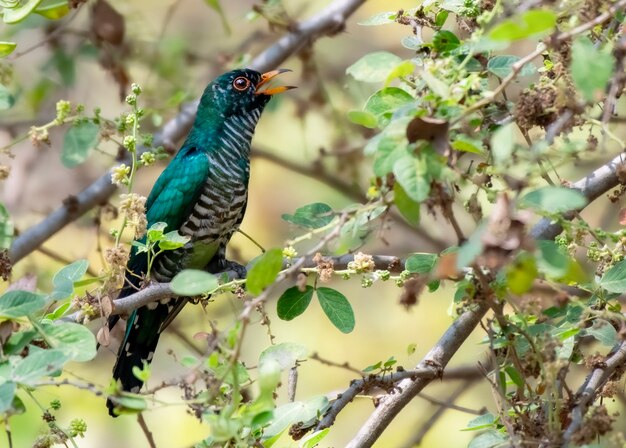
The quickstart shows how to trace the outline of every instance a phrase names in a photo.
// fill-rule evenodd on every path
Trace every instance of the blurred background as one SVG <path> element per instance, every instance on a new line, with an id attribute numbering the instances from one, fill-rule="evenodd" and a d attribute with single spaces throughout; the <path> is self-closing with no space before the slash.
<path id="1" fill-rule="evenodd" d="M 328 1 L 294 0 L 285 3 L 287 20 L 281 10 L 264 11 L 277 22 L 271 28 L 265 19 L 253 20 L 255 1 L 222 2 L 224 20 L 202 0 L 109 0 L 126 21 L 123 43 L 99 52 L 89 36 L 97 25 L 90 17 L 91 1 L 76 15 L 52 22 L 36 16 L 15 27 L 1 29 L 3 36 L 18 42 L 18 56 L 13 61 L 13 85 L 18 93 L 16 104 L 8 113 L 0 113 L 0 143 L 2 147 L 34 125 L 53 120 L 58 99 L 84 104 L 88 112 L 99 106 L 104 117 L 113 117 L 128 109 L 119 94 L 130 81 L 140 84 L 144 91 L 139 102 L 150 112 L 142 131 L 154 130 L 176 114 L 182 103 L 197 98 L 209 80 L 255 56 L 284 33 L 290 19 L 303 20 L 332 2 Z M 280 247 L 299 232 L 280 217 L 310 202 L 324 202 L 339 210 L 367 192 L 371 172 L 362 150 L 370 134 L 345 118 L 348 110 L 359 109 L 378 86 L 360 83 L 346 76 L 345 69 L 366 53 L 383 49 L 409 59 L 413 52 L 399 45 L 411 28 L 394 25 L 363 27 L 356 23 L 380 12 L 416 7 L 417 1 L 368 0 L 348 21 L 345 30 L 335 37 L 321 39 L 309 50 L 281 65 L 294 71 L 280 80 L 299 88 L 273 100 L 258 126 L 252 147 L 306 169 L 311 175 L 307 177 L 265 157 L 253 157 L 249 203 L 242 229 L 265 247 Z M 274 299 L 267 306 L 275 341 L 300 343 L 327 359 L 361 369 L 394 356 L 402 366 L 413 367 L 453 321 L 448 313 L 454 289 L 445 287 L 433 294 L 423 294 L 418 305 L 407 310 L 397 302 L 401 291 L 390 283 L 365 289 L 355 280 L 335 282 L 332 286 L 345 293 L 356 312 L 356 329 L 347 336 L 333 327 L 316 303 L 295 321 L 283 322 L 276 317 Z M 64 129 L 51 130 L 51 147 L 34 147 L 28 140 L 13 147 L 14 158 L 1 161 L 11 166 L 11 175 L 0 187 L 1 201 L 6 205 L 19 232 L 40 221 L 65 198 L 80 191 L 115 164 L 116 145 L 103 143 L 85 164 L 70 171 L 59 162 Z M 58 413 L 59 424 L 80 415 L 89 427 L 79 446 L 96 448 L 148 446 L 133 416 L 110 419 L 101 397 L 68 387 L 42 389 L 38 396 L 43 404 L 60 397 L 64 405 Z M 53 274 L 68 261 L 87 257 L 94 273 L 102 267 L 97 243 L 109 244 L 108 231 L 115 223 L 104 220 L 100 229 L 94 224 L 94 214 L 90 212 L 45 243 L 45 253 L 37 251 L 15 267 L 14 279 L 35 272 L 39 288 L 46 290 Z M 197 332 L 208 331 L 213 320 L 221 331 L 230 328 L 241 307 L 236 298 L 222 294 L 205 310 L 198 306 L 188 306 L 162 338 L 153 362 L 151 386 L 186 372 L 167 351 L 182 355 L 194 352 L 186 342 Z M 421 226 L 433 237 L 427 240 L 403 223 L 391 222 L 371 235 L 363 251 L 405 257 L 413 252 L 435 252 L 456 242 L 446 221 L 423 215 Z M 188 447 L 206 438 L 208 429 L 180 406 L 161 407 L 144 415 L 159 447 Z M 310 360 L 301 364 L 296 399 L 304 400 L 321 394 L 333 394 L 346 388 L 355 374 Z M 402 447 L 438 408 L 418 396 L 377 442 L 380 447 Z M 449 409 L 423 439 L 422 446 L 466 446 L 474 433 L 461 431 L 474 416 Z M 349 441 L 374 408 L 371 397 L 359 397 L 342 412 L 322 446 L 341 447 Z M 455 403 L 477 410 L 494 401 L 485 382 L 469 383 L 435 381 L 424 392 L 443 401 L 460 386 L 464 391 Z M 69 365 L 70 376 L 105 386 L 109 383 L 116 347 L 103 348 L 94 362 Z M 28 411 L 11 419 L 15 447 L 29 447 L 46 425 L 37 408 L 25 398 Z M 266 327 L 259 324 L 258 316 L 246 335 L 242 358 L 250 367 L 257 364 L 259 353 L 270 344 Z M 483 353 L 482 336 L 476 332 L 455 356 L 450 365 L 475 365 Z M 260 254 L 258 249 L 238 233 L 231 242 L 231 258 L 246 262 Z M 147 195 L 164 162 L 140 171 L 136 191 Z M 355 187 L 347 191 L 337 191 L 323 181 L 322 172 Z M 176 402 L 181 392 L 175 387 L 156 394 L 163 401 Z M 593 165 L 584 163 L 571 174 L 573 179 Z M 298 446 L 285 435 L 276 446 Z M 474 226 L 470 219 L 460 223 L 469 232 Z M 287 401 L 284 389 L 277 398 L 278 405 Z M 529 48 L 522 46 L 511 51 L 520 55 Z M 24 55 L 19 52 L 44 42 Z M 65 27 L 62 34 L 55 33 L 55 27 Z M 417 346 L 410 355 L 409 345 Z"/>

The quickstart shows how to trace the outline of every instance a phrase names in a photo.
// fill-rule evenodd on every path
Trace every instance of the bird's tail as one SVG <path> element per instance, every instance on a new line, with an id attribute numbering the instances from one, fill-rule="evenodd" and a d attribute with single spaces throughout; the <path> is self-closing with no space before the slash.
<path id="1" fill-rule="evenodd" d="M 156 349 L 160 335 L 161 322 L 168 314 L 162 312 L 167 310 L 167 306 L 159 305 L 155 310 L 149 310 L 146 306 L 133 312 L 128 320 L 125 336 L 120 346 L 113 372 L 113 379 L 120 384 L 123 391 L 138 393 L 144 382 L 136 377 L 133 371 L 134 366 L 142 369 L 145 363 L 150 363 Z M 110 397 L 106 400 L 110 416 L 117 417 L 115 410 L 116 406 L 115 397 Z M 165 310 L 159 310 L 162 306 Z"/>

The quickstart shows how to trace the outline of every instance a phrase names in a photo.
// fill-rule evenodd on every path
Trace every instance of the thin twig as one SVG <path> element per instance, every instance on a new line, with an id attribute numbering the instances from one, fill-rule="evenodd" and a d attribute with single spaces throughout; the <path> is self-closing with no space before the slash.
<path id="1" fill-rule="evenodd" d="M 157 448 L 156 445 L 153 435 L 149 429 L 147 425 L 143 416 L 143 413 L 138 413 L 137 418 L 138 423 L 147 439 L 150 448 Z"/>

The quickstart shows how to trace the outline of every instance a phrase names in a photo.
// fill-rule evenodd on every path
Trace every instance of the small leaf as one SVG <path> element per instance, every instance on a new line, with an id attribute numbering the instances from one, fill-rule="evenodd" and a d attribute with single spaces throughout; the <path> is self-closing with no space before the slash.
<path id="1" fill-rule="evenodd" d="M 463 152 L 467 152 L 477 154 L 484 154 L 482 143 L 479 139 L 473 139 L 466 136 L 460 136 L 454 140 L 451 145 L 453 149 Z"/>
<path id="2" fill-rule="evenodd" d="M 11 108 L 15 104 L 15 99 L 11 92 L 4 86 L 0 83 L 0 110 L 6 110 Z"/>
<path id="3" fill-rule="evenodd" d="M 514 123 L 509 123 L 497 129 L 492 135 L 490 145 L 491 143 L 491 152 L 494 159 L 494 163 L 499 166 L 507 165 L 511 163 L 511 158 L 515 146 L 514 131 Z"/>
<path id="4" fill-rule="evenodd" d="M 281 269 L 283 260 L 282 249 L 278 248 L 274 248 L 267 251 L 258 259 L 249 271 L 247 275 L 246 288 L 251 294 L 258 295 L 268 286 L 273 283 Z"/>
<path id="5" fill-rule="evenodd" d="M 43 4 L 36 8 L 34 12 L 48 19 L 53 20 L 57 20 L 63 17 L 69 13 L 69 4 L 67 0 L 56 0 L 48 1 L 44 0 Z"/>
<path id="6" fill-rule="evenodd" d="M 579 37 L 573 42 L 572 49 L 571 72 L 574 83 L 586 101 L 591 102 L 595 102 L 599 100 L 603 97 L 607 84 L 612 76 L 615 61 L 609 50 L 609 46 L 604 50 L 598 49 L 588 37 Z"/>
<path id="7" fill-rule="evenodd" d="M 488 428 L 492 426 L 496 422 L 496 417 L 491 413 L 486 413 L 475 418 L 469 421 L 465 429 L 462 429 L 462 431 L 473 431 Z"/>
<path id="8" fill-rule="evenodd" d="M 36 383 L 46 376 L 50 376 L 61 369 L 68 360 L 68 358 L 63 351 L 55 349 L 43 350 L 31 351 L 28 356 L 17 363 L 13 371 L 12 380 L 18 383 L 28 385 L 32 385 Z"/>
<path id="9" fill-rule="evenodd" d="M 313 432 L 302 439 L 299 444 L 299 448 L 313 448 L 317 447 L 322 440 L 326 437 L 330 430 L 330 428 L 325 428 L 325 429 L 318 431 Z"/>
<path id="10" fill-rule="evenodd" d="M 177 249 L 182 247 L 191 240 L 191 237 L 187 236 L 180 235 L 178 231 L 172 231 L 163 235 L 158 244 L 160 249 L 165 250 L 172 250 Z"/>
<path id="11" fill-rule="evenodd" d="M 490 31 L 488 35 L 490 39 L 498 41 L 512 41 L 545 34 L 552 30 L 556 26 L 557 17 L 554 11 L 543 9 L 528 10 L 522 14 L 503 21 L 497 25 Z"/>
<path id="12" fill-rule="evenodd" d="M 147 231 L 147 235 L 148 241 L 153 242 L 157 242 L 163 237 L 164 231 L 168 225 L 164 222 L 157 222 L 151 226 Z"/>
<path id="13" fill-rule="evenodd" d="M 172 280 L 170 286 L 174 293 L 183 296 L 195 296 L 207 294 L 210 294 L 215 291 L 219 286 L 218 278 L 214 275 L 204 271 L 192 269 L 186 269 L 177 274 Z"/>
<path id="14" fill-rule="evenodd" d="M 534 281 L 537 277 L 538 272 L 536 266 L 535 259 L 526 252 L 522 252 L 511 265 L 508 266 L 506 270 L 506 275 L 507 283 L 511 292 L 518 295 L 527 292 L 532 286 Z"/>
<path id="15" fill-rule="evenodd" d="M 460 41 L 456 35 L 450 31 L 446 30 L 442 30 L 435 33 L 432 44 L 435 51 L 442 54 L 446 55 L 460 46 Z"/>
<path id="16" fill-rule="evenodd" d="M 135 414 L 143 411 L 147 409 L 147 404 L 145 399 L 141 397 L 135 396 L 116 396 L 115 399 L 115 409 L 116 415 Z"/>
<path id="17" fill-rule="evenodd" d="M 499 448 L 506 445 L 508 440 L 507 436 L 495 430 L 489 430 L 479 435 L 470 441 L 467 448 Z"/>
<path id="18" fill-rule="evenodd" d="M 512 66 L 521 59 L 517 56 L 509 55 L 498 55 L 490 59 L 487 64 L 487 70 L 500 78 L 505 78 L 512 73 Z M 535 65 L 530 62 L 524 65 L 519 72 L 517 76 L 527 76 L 535 74 L 537 71 Z"/>
<path id="19" fill-rule="evenodd" d="M 278 407 L 274 411 L 274 418 L 271 425 L 264 430 L 264 437 L 268 438 L 280 433 L 289 426 L 296 423 L 301 422 L 305 423 L 315 419 L 327 409 L 328 405 L 328 399 L 323 396 L 318 396 L 304 402 L 296 402 L 288 403 Z"/>
<path id="20" fill-rule="evenodd" d="M 539 251 L 537 258 L 538 266 L 545 275 L 555 278 L 560 278 L 566 275 L 569 269 L 570 262 L 570 258 L 564 249 L 552 241 L 548 240 L 538 240 L 536 243 L 538 247 Z"/>
<path id="21" fill-rule="evenodd" d="M 368 19 L 358 22 L 359 25 L 366 26 L 376 26 L 385 24 L 394 23 L 397 16 L 397 11 L 391 11 L 387 12 L 383 12 L 370 17 Z"/>
<path id="22" fill-rule="evenodd" d="M 280 343 L 271 346 L 262 351 L 259 357 L 259 363 L 262 364 L 270 362 L 274 362 L 278 365 L 280 370 L 286 370 L 295 367 L 296 361 L 305 359 L 309 356 L 309 351 L 305 346 L 293 343 Z"/>
<path id="23" fill-rule="evenodd" d="M 393 172 L 397 180 L 401 185 L 409 198 L 417 202 L 422 202 L 427 199 L 430 191 L 430 183 L 427 177 L 427 166 L 422 160 L 414 156 L 407 155 L 395 161 L 393 168 Z"/>
<path id="24" fill-rule="evenodd" d="M 11 406 L 15 395 L 16 387 L 16 383 L 8 381 L 0 385 L 0 415 L 7 411 Z"/>
<path id="25" fill-rule="evenodd" d="M 400 183 L 396 182 L 393 187 L 394 195 L 394 202 L 400 213 L 407 222 L 414 226 L 418 226 L 420 219 L 420 204 L 408 196 Z"/>
<path id="26" fill-rule="evenodd" d="M 301 291 L 298 287 L 294 286 L 285 290 L 278 300 L 277 305 L 277 314 L 280 319 L 289 321 L 302 314 L 306 310 L 310 303 L 312 298 L 314 289 L 309 285 L 305 285 L 305 291 Z"/>
<path id="27" fill-rule="evenodd" d="M 0 249 L 8 249 L 11 245 L 14 233 L 14 228 L 12 223 L 11 218 L 6 208 L 0 202 Z"/>
<path id="28" fill-rule="evenodd" d="M 81 279 L 87 270 L 89 262 L 85 258 L 74 262 L 60 269 L 54 276 L 52 280 L 54 286 L 54 290 L 50 295 L 51 300 L 61 300 L 69 297 L 74 291 L 74 283 Z"/>
<path id="29" fill-rule="evenodd" d="M 346 74 L 350 75 L 358 81 L 369 82 L 381 82 L 385 80 L 393 68 L 403 61 L 401 58 L 391 53 L 382 51 L 367 54 L 346 69 Z"/>
<path id="30" fill-rule="evenodd" d="M 348 118 L 351 122 L 362 126 L 368 128 L 372 129 L 376 127 L 378 123 L 376 116 L 366 111 L 352 110 L 347 113 Z"/>
<path id="31" fill-rule="evenodd" d="M 330 206 L 324 203 L 314 203 L 303 206 L 297 209 L 293 215 L 287 214 L 282 214 L 282 219 L 288 222 L 304 227 L 313 229 L 322 227 L 329 224 L 333 220 L 334 216 L 332 209 Z"/>
<path id="32" fill-rule="evenodd" d="M 0 41 L 0 58 L 1 58 L 5 57 L 12 53 L 15 49 L 17 44 L 13 42 L 4 41 Z"/>
<path id="33" fill-rule="evenodd" d="M 376 92 L 368 99 L 364 108 L 366 112 L 368 112 L 378 117 L 378 116 L 392 113 L 401 106 L 414 101 L 414 98 L 406 91 L 397 87 L 386 87 Z"/>
<path id="34" fill-rule="evenodd" d="M 7 292 L 0 297 L 0 317 L 12 319 L 31 315 L 43 308 L 45 304 L 45 301 L 42 295 L 26 291 L 15 290 Z"/>
<path id="35" fill-rule="evenodd" d="M 23 20 L 43 1 L 41 0 L 28 0 L 25 2 L 21 3 L 17 6 L 13 8 L 5 8 L 3 12 L 3 18 L 4 22 L 8 24 L 12 24 L 17 23 Z"/>
<path id="36" fill-rule="evenodd" d="M 626 260 L 622 260 L 614 265 L 607 271 L 604 274 L 600 281 L 600 285 L 607 291 L 621 294 L 626 292 Z M 1 297 L 0 299 L 0 305 L 1 303 Z"/>
<path id="37" fill-rule="evenodd" d="M 52 347 L 62 352 L 69 359 L 80 362 L 86 362 L 96 357 L 96 339 L 92 332 L 81 324 L 66 322 L 56 324 L 50 324 L 42 326 L 44 339 Z"/>
<path id="38" fill-rule="evenodd" d="M 406 261 L 405 264 L 405 269 L 411 273 L 424 274 L 431 272 L 435 265 L 439 257 L 437 254 L 423 253 L 412 254 Z"/>
<path id="39" fill-rule="evenodd" d="M 549 213 L 559 213 L 567 211 L 580 209 L 584 207 L 588 202 L 585 196 L 578 190 L 564 187 L 552 186 L 547 186 L 529 192 L 520 199 L 520 203 L 522 207 L 531 208 Z"/>
<path id="40" fill-rule="evenodd" d="M 585 330 L 587 334 L 593 337 L 599 341 L 603 345 L 609 347 L 613 347 L 617 343 L 619 338 L 617 332 L 611 323 L 606 320 L 602 319 L 595 319 L 592 326 Z"/>
<path id="41" fill-rule="evenodd" d="M 95 146 L 98 141 L 99 131 L 99 126 L 91 122 L 82 122 L 69 128 L 65 135 L 61 157 L 62 164 L 68 168 L 73 168 L 81 164 L 87 160 L 90 150 Z"/>
<path id="42" fill-rule="evenodd" d="M 349 333 L 354 329 L 355 323 L 355 319 L 353 310 L 347 298 L 341 293 L 334 289 L 326 287 L 320 287 L 316 290 L 318 299 L 323 310 L 332 323 L 343 333 Z"/>

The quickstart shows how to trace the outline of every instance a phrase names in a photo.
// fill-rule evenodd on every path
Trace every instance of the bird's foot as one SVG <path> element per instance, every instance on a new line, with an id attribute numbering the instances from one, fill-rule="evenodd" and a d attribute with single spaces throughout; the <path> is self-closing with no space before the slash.
<path id="1" fill-rule="evenodd" d="M 236 275 L 232 276 L 236 279 L 242 279 L 246 278 L 247 274 L 247 268 L 244 266 L 234 261 L 228 260 L 223 258 L 213 262 L 209 263 L 206 268 L 208 272 L 216 274 L 225 273 L 233 273 Z"/>

